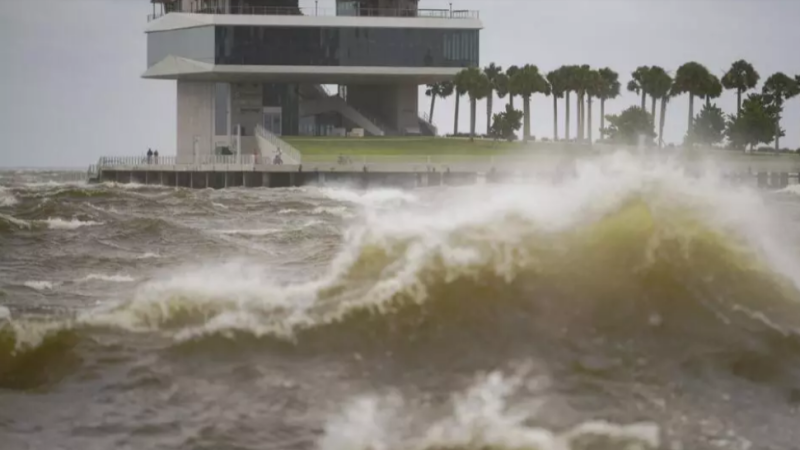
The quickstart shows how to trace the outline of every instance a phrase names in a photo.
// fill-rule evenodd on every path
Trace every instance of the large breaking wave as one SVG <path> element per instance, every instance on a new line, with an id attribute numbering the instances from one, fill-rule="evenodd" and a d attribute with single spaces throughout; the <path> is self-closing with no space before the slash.
<path id="1" fill-rule="evenodd" d="M 490 349 L 525 352 L 533 346 L 551 345 L 554 353 L 581 353 L 586 342 L 594 353 L 622 359 L 644 354 L 663 355 L 690 360 L 699 352 L 716 355 L 751 379 L 778 376 L 752 367 L 774 356 L 797 353 L 793 330 L 800 323 L 798 259 L 781 244 L 780 229 L 757 192 L 728 186 L 713 177 L 690 177 L 677 167 L 647 164 L 622 154 L 593 162 L 578 164 L 576 178 L 556 185 L 549 183 L 509 186 L 484 186 L 430 193 L 429 199 L 392 210 L 368 207 L 346 232 L 339 252 L 324 275 L 303 283 L 285 284 L 271 276 L 268 267 L 232 262 L 182 269 L 141 286 L 129 301 L 80 315 L 63 328 L 84 334 L 98 328 L 168 336 L 183 345 L 200 345 L 208 339 L 263 338 L 296 348 L 387 349 L 452 345 L 473 353 Z M 8 362 L 47 341 L 13 334 L 22 318 L 5 327 L 0 353 Z M 589 371 L 609 364 L 586 362 Z M 48 325 L 41 334 L 49 336 L 55 332 Z"/>

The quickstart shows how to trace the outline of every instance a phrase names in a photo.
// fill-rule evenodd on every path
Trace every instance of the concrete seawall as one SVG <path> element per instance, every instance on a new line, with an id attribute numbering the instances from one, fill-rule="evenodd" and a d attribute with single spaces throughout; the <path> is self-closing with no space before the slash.
<path id="1" fill-rule="evenodd" d="M 98 167 L 96 181 L 124 183 L 134 183 L 192 188 L 269 187 L 279 188 L 311 185 L 342 184 L 364 187 L 390 186 L 408 188 L 447 185 L 455 186 L 483 182 L 520 182 L 533 179 L 558 179 L 575 172 L 576 163 L 595 160 L 596 156 L 571 157 L 555 154 L 479 160 L 457 159 L 444 163 L 407 162 L 338 164 L 334 163 L 310 163 L 302 165 L 222 164 L 120 164 Z M 734 182 L 773 188 L 783 188 L 798 181 L 800 170 L 800 158 L 792 156 L 754 156 L 735 154 L 728 157 L 672 158 L 670 162 L 693 174 L 714 171 Z M 663 155 L 643 160 L 647 163 L 664 161 Z"/>

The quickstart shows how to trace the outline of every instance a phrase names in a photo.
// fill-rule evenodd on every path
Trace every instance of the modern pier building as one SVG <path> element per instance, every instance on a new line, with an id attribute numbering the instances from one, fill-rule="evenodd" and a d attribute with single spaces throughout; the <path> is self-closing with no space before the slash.
<path id="1" fill-rule="evenodd" d="M 323 136 L 348 134 L 374 136 L 407 135 L 436 135 L 436 129 L 429 118 L 419 114 L 418 86 L 451 79 L 464 67 L 479 66 L 479 33 L 482 27 L 477 11 L 419 8 L 417 0 L 331 0 L 323 5 L 301 6 L 297 0 L 153 0 L 153 11 L 147 27 L 147 68 L 143 78 L 177 81 L 177 157 L 180 162 L 190 163 L 205 155 L 267 155 L 281 145 L 279 136 Z"/>

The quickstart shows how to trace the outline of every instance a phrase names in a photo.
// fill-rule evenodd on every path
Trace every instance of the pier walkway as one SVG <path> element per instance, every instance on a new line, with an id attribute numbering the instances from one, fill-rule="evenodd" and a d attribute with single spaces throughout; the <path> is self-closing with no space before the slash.
<path id="1" fill-rule="evenodd" d="M 514 182 L 528 179 L 561 176 L 574 170 L 576 160 L 592 160 L 592 156 L 571 157 L 567 155 L 539 153 L 527 155 L 501 156 L 437 155 L 425 156 L 358 156 L 340 160 L 337 156 L 321 158 L 304 158 L 302 164 L 272 164 L 268 159 L 255 156 L 206 156 L 193 161 L 185 161 L 175 157 L 146 158 L 142 157 L 106 157 L 90 168 L 91 181 L 151 184 L 195 188 L 262 187 L 286 187 L 333 183 L 352 184 L 363 187 L 374 186 L 421 187 L 427 186 L 472 184 L 482 180 L 489 182 Z M 800 157 L 793 155 L 750 155 L 734 153 L 729 156 L 681 161 L 687 170 L 694 173 L 713 169 L 732 179 L 742 182 L 754 182 L 763 187 L 781 188 L 798 181 L 800 170 Z"/>

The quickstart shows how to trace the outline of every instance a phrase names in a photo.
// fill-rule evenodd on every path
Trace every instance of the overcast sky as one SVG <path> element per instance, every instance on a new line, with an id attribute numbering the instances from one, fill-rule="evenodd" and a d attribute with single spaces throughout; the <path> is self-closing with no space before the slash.
<path id="1" fill-rule="evenodd" d="M 146 64 L 146 39 L 143 31 L 151 6 L 149 0 L 0 0 L 0 166 L 84 166 L 104 155 L 136 155 L 153 146 L 166 155 L 175 152 L 175 81 L 141 80 Z M 596 67 L 608 66 L 618 71 L 625 86 L 633 69 L 640 65 L 660 65 L 672 72 L 685 61 L 696 60 L 720 76 L 736 58 L 752 61 L 764 79 L 777 70 L 791 75 L 800 74 L 799 41 L 800 0 L 454 0 L 454 9 L 479 9 L 485 28 L 481 35 L 481 65 L 537 64 L 544 73 L 564 64 L 589 64 Z M 686 131 L 688 98 L 684 96 L 670 102 L 666 128 L 666 141 L 679 142 Z M 533 99 L 532 133 L 539 137 L 552 137 L 552 99 L 538 96 Z M 800 147 L 800 97 L 788 103 L 782 124 L 787 130 L 784 146 Z M 434 120 L 444 133 L 453 130 L 453 99 L 437 102 Z M 615 113 L 637 102 L 637 96 L 627 93 L 607 106 L 607 113 Z M 727 112 L 735 110 L 735 94 L 727 91 L 717 103 Z M 420 0 L 421 8 L 448 8 L 448 1 Z M 468 130 L 468 108 L 462 101 L 461 130 Z M 478 130 L 485 130 L 485 104 L 479 105 Z M 420 95 L 420 111 L 428 111 L 430 99 Z M 333 8 L 334 0 L 319 0 L 320 8 Z M 595 110 L 594 127 L 599 128 L 599 111 Z M 300 0 L 304 6 L 313 6 L 313 0 Z M 495 101 L 497 112 L 506 101 Z"/>

